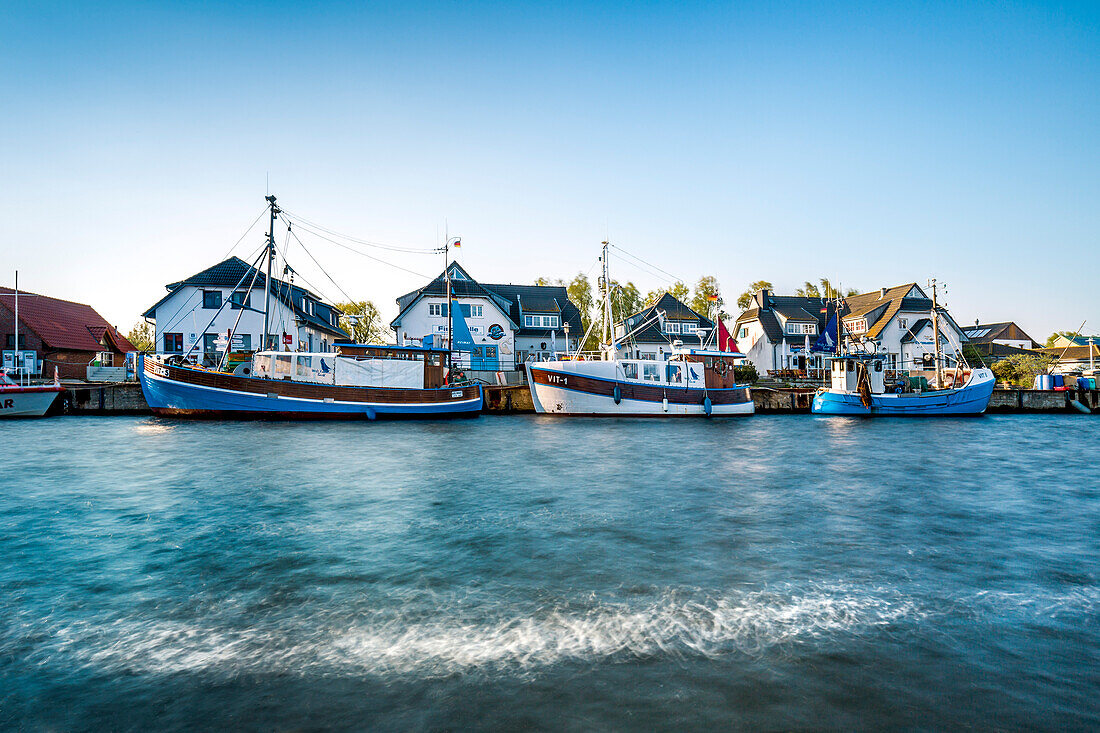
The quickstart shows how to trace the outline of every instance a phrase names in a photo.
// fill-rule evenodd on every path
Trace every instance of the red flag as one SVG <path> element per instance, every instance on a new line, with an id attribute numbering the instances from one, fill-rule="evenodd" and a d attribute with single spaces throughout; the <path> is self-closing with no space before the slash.
<path id="1" fill-rule="evenodd" d="M 718 319 L 718 347 L 720 351 L 726 351 L 734 353 L 740 353 L 735 341 L 727 329 L 722 319 Z"/>

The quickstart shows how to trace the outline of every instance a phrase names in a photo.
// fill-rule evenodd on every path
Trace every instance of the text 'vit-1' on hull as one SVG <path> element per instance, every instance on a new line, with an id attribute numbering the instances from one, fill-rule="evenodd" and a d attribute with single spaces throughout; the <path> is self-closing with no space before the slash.
<path id="1" fill-rule="evenodd" d="M 152 411 L 160 416 L 216 418 L 285 419 L 360 419 L 473 417 L 481 413 L 483 397 L 480 385 L 427 388 L 368 386 L 310 381 L 308 377 L 344 373 L 373 371 L 379 375 L 387 365 L 378 366 L 379 359 L 341 361 L 334 353 L 316 354 L 262 352 L 255 355 L 253 374 L 264 373 L 265 364 L 277 378 L 244 376 L 185 366 L 164 364 L 142 356 L 138 371 L 143 392 Z M 298 377 L 294 379 L 277 377 L 284 368 Z M 413 366 L 415 362 L 394 362 L 398 368 Z"/>
<path id="2" fill-rule="evenodd" d="M 704 363 L 704 354 L 691 354 L 699 359 L 667 362 L 614 360 L 588 361 L 567 360 L 531 363 L 526 366 L 535 411 L 539 413 L 575 416 L 688 417 L 746 416 L 755 413 L 749 386 L 739 385 L 706 387 L 706 380 L 715 376 Z M 710 361 L 728 358 L 730 354 L 718 352 Z"/>

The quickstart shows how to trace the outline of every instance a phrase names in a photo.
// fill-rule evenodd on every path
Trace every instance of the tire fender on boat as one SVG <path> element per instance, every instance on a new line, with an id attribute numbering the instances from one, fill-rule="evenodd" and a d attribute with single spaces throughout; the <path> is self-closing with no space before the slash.
<path id="1" fill-rule="evenodd" d="M 708 394 L 704 399 L 703 403 L 703 407 L 705 415 L 710 416 L 712 413 L 712 401 Z"/>
<path id="2" fill-rule="evenodd" d="M 616 384 L 613 390 L 613 398 L 616 405 L 620 404 L 622 398 L 620 385 Z"/>
<path id="3" fill-rule="evenodd" d="M 664 412 L 668 412 L 668 401 L 667 397 L 664 397 L 662 401 L 662 408 Z"/>

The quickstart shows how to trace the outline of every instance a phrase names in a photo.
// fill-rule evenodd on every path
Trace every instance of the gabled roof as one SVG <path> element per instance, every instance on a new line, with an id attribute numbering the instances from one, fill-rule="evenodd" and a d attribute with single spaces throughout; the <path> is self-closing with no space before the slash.
<path id="1" fill-rule="evenodd" d="M 969 341 L 976 344 L 992 342 L 997 339 L 1007 340 L 1028 341 L 1037 346 L 1037 342 L 1013 322 L 998 322 L 1000 323 L 978 324 L 966 327 L 964 333 Z"/>
<path id="2" fill-rule="evenodd" d="M 806 339 L 805 335 L 786 334 L 780 319 L 803 323 L 817 323 L 819 334 L 824 330 L 826 323 L 821 309 L 826 303 L 821 297 L 789 296 L 779 296 L 761 292 L 755 296 L 754 307 L 743 312 L 736 320 L 735 326 L 754 321 L 759 321 L 768 341 L 774 343 L 784 340 L 801 343 Z M 764 299 L 765 307 L 760 307 L 760 299 Z"/>
<path id="3" fill-rule="evenodd" d="M 19 321 L 27 328 L 40 338 L 46 347 L 59 350 L 98 351 L 105 347 L 116 346 L 120 352 L 137 351 L 133 345 L 90 306 L 83 304 L 31 293 L 19 291 Z M 0 287 L 0 301 L 9 309 L 14 310 L 14 289 Z"/>
<path id="4" fill-rule="evenodd" d="M 147 318 L 155 318 L 156 309 L 170 298 L 178 288 L 185 286 L 234 289 L 246 289 L 254 281 L 253 291 L 263 293 L 266 274 L 237 257 L 233 256 L 184 280 L 166 285 L 168 293 L 142 315 Z M 315 328 L 340 337 L 349 338 L 349 334 L 316 313 L 310 315 L 300 306 L 303 296 L 307 296 L 318 305 L 321 313 L 339 315 L 340 311 L 332 305 L 324 302 L 319 296 L 304 288 L 272 277 L 272 292 L 279 300 L 292 309 L 297 317 Z"/>
<path id="5" fill-rule="evenodd" d="M 907 343 L 915 341 L 923 329 L 931 324 L 931 318 L 920 318 L 922 319 L 917 319 L 902 338 L 900 343 Z"/>
<path id="6" fill-rule="evenodd" d="M 563 286 L 549 286 L 498 284 L 485 284 L 485 288 L 509 302 L 511 307 L 507 311 L 510 319 L 518 326 L 518 334 L 526 336 L 547 337 L 556 329 L 528 328 L 524 325 L 524 315 L 537 314 L 558 314 L 562 324 L 569 323 L 571 332 L 579 337 L 584 336 L 580 310 L 569 299 L 567 289 Z"/>
<path id="7" fill-rule="evenodd" d="M 622 323 L 626 333 L 653 317 L 658 310 L 664 311 L 666 320 L 689 321 L 694 321 L 698 327 L 706 327 L 712 333 L 715 326 L 714 322 L 698 313 L 666 291 L 655 303 L 629 316 Z M 646 326 L 631 337 L 634 341 L 650 343 L 670 343 L 677 334 L 665 334 L 662 330 L 658 320 Z"/>
<path id="8" fill-rule="evenodd" d="M 446 298 L 447 289 L 446 274 L 451 273 L 451 293 L 453 298 L 484 298 L 494 303 L 505 313 L 513 328 L 519 335 L 549 338 L 552 332 L 562 329 L 524 328 L 524 315 L 536 314 L 559 315 L 561 324 L 569 323 L 572 334 L 583 336 L 580 310 L 569 299 L 567 289 L 563 286 L 496 284 L 480 284 L 458 263 L 451 263 L 447 269 L 426 285 L 397 298 L 399 313 L 391 323 L 391 327 L 400 320 L 405 313 L 424 297 Z"/>

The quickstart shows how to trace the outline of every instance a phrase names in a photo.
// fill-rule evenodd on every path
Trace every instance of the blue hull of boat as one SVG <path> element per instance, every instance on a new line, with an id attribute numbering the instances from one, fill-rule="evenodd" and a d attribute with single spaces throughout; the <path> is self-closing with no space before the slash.
<path id="1" fill-rule="evenodd" d="M 986 410 L 995 385 L 995 380 L 989 379 L 974 385 L 968 385 L 961 388 L 918 393 L 872 395 L 870 408 L 864 407 L 858 394 L 833 391 L 824 391 L 815 396 L 812 405 L 813 414 L 860 416 L 935 416 L 980 415 Z"/>
<path id="2" fill-rule="evenodd" d="M 145 399 L 153 412 L 161 415 L 218 418 L 304 419 L 369 419 L 473 417 L 481 413 L 483 398 L 479 387 L 477 398 L 460 402 L 418 403 L 379 403 L 330 401 L 251 393 L 190 384 L 175 380 L 148 375 L 142 367 L 138 372 Z M 440 389 L 441 397 L 449 393 L 450 389 Z"/>

